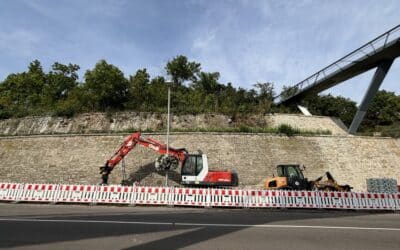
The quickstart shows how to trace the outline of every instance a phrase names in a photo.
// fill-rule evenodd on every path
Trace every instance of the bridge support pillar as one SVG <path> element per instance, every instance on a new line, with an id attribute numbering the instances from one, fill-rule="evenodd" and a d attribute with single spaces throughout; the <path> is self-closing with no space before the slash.
<path id="1" fill-rule="evenodd" d="M 384 61 L 378 65 L 370 84 L 364 96 L 362 101 L 359 106 L 357 112 L 354 117 L 348 132 L 351 134 L 355 134 L 357 131 L 368 109 L 369 105 L 373 98 L 376 94 L 392 64 L 394 60 L 387 60 L 389 61 Z"/>

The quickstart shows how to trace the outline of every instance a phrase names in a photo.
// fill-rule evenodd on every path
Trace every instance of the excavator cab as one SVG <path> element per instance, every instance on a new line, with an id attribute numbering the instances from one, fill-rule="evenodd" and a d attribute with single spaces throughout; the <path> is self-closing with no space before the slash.
<path id="1" fill-rule="evenodd" d="M 236 173 L 228 171 L 223 171 L 209 170 L 207 154 L 188 154 L 185 160 L 182 165 L 181 170 L 181 180 L 183 185 L 204 186 L 238 186 L 238 177 Z"/>
<path id="2" fill-rule="evenodd" d="M 188 176 L 196 176 L 200 174 L 203 169 L 203 155 L 191 154 L 189 155 L 188 155 L 182 167 L 181 171 L 181 175 L 183 176 L 187 175 Z"/>
<path id="3" fill-rule="evenodd" d="M 289 165 L 277 165 L 277 173 L 278 177 L 267 178 L 265 181 L 265 189 L 278 189 L 299 190 L 306 190 L 310 188 L 309 181 L 305 178 L 303 174 L 304 166 L 299 165 L 295 164 Z"/>

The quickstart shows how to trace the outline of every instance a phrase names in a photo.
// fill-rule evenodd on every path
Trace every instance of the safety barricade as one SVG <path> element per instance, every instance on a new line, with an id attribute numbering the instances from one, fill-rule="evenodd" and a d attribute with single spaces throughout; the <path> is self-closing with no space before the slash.
<path id="1" fill-rule="evenodd" d="M 57 193 L 59 185 L 49 184 L 25 184 L 21 196 L 20 200 L 22 201 L 37 202 L 54 202 L 58 199 L 57 198 L 58 193 Z"/>
<path id="2" fill-rule="evenodd" d="M 59 187 L 58 194 L 54 202 L 76 203 L 95 203 L 96 186 L 88 185 L 60 185 Z"/>
<path id="3" fill-rule="evenodd" d="M 203 207 L 209 206 L 210 202 L 210 193 L 211 193 L 210 189 L 190 188 L 173 188 L 171 197 L 172 205 L 183 206 L 205 206 Z"/>
<path id="4" fill-rule="evenodd" d="M 320 208 L 319 196 L 318 196 L 316 192 L 306 191 L 282 191 L 280 195 L 282 198 L 283 196 L 283 202 L 282 206 L 289 208 Z"/>
<path id="5" fill-rule="evenodd" d="M 341 199 L 341 203 L 339 206 L 339 208 L 346 209 L 356 209 L 358 202 L 355 193 L 349 192 L 340 192 L 335 195 L 339 198 L 334 197 L 333 199 Z"/>
<path id="6" fill-rule="evenodd" d="M 356 196 L 357 208 L 357 209 L 378 210 L 392 210 L 399 209 L 399 208 L 396 204 L 396 199 L 398 203 L 398 197 L 397 200 L 395 196 L 399 194 L 389 194 L 367 193 L 355 193 L 354 196 Z"/>
<path id="7" fill-rule="evenodd" d="M 396 193 L 398 194 L 393 194 L 395 206 L 396 210 L 400 210 L 400 193 Z"/>
<path id="8" fill-rule="evenodd" d="M 166 187 L 139 187 L 135 186 L 134 188 L 133 186 L 133 194 L 132 194 L 130 203 L 132 204 L 151 205 L 169 205 L 170 203 L 170 188 Z"/>
<path id="9" fill-rule="evenodd" d="M 93 200 L 93 203 L 101 203 L 108 204 L 106 203 L 117 204 L 130 204 L 132 199 L 133 189 L 133 187 L 123 186 L 100 186 L 96 187 L 96 194 Z"/>
<path id="10" fill-rule="evenodd" d="M 320 208 L 335 209 L 354 209 L 354 206 L 350 205 L 352 204 L 353 197 L 350 196 L 350 193 L 332 192 L 325 192 L 317 191 L 316 194 L 317 198 L 320 202 L 319 206 Z"/>
<path id="11" fill-rule="evenodd" d="M 14 183 L 0 183 L 0 201 L 19 201 L 21 197 L 21 195 L 23 191 L 24 184 Z"/>
<path id="12" fill-rule="evenodd" d="M 210 189 L 210 204 L 208 205 L 215 207 L 243 207 L 244 205 L 244 196 L 245 192 L 242 190 L 219 189 Z"/>
<path id="13" fill-rule="evenodd" d="M 284 191 L 272 190 L 246 190 L 245 197 L 245 206 L 248 207 L 253 208 L 258 207 L 263 208 L 261 207 L 270 208 L 279 208 L 284 206 L 283 203 L 283 196 L 280 194 Z"/>
<path id="14" fill-rule="evenodd" d="M 384 194 L 379 194 L 380 198 L 381 200 L 382 198 L 382 202 L 381 202 L 383 209 L 388 209 L 395 210 L 396 208 L 395 198 L 395 194 L 391 194 L 388 193 Z"/>
<path id="15" fill-rule="evenodd" d="M 131 186 L 110 186 L 76 185 L 34 184 L 6 183 L 0 183 L 0 201 L 48 202 L 81 203 L 121 204 L 156 205 L 196 206 L 209 207 L 238 207 L 261 208 L 310 208 L 333 209 L 376 210 L 400 210 L 400 193 L 392 194 L 341 192 L 267 190 L 246 190 L 224 189 L 183 188 L 179 187 L 153 187 Z"/>

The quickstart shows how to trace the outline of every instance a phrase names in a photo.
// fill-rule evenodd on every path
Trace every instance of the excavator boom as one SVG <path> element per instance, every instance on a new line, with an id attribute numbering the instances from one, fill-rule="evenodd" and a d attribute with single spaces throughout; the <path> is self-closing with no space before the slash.
<path id="1" fill-rule="evenodd" d="M 236 173 L 228 171 L 209 171 L 207 157 L 205 154 L 189 154 L 187 150 L 183 148 L 178 148 L 168 147 L 164 144 L 150 138 L 143 139 L 140 132 L 136 132 L 125 138 L 122 144 L 113 156 L 107 160 L 104 166 L 100 167 L 100 173 L 102 176 L 102 184 L 107 185 L 109 175 L 114 168 L 137 144 L 153 150 L 160 154 L 160 156 L 155 163 L 156 170 L 168 170 L 177 168 L 179 166 L 181 169 L 181 183 L 184 185 L 211 186 L 238 186 L 238 177 Z"/>
<path id="2" fill-rule="evenodd" d="M 144 139 L 141 136 L 141 132 L 136 132 L 125 138 L 119 149 L 116 152 L 109 160 L 107 160 L 104 166 L 100 167 L 100 173 L 102 176 L 102 184 L 106 185 L 108 182 L 108 177 L 111 172 L 118 163 L 138 144 L 151 149 L 157 152 L 162 155 L 167 155 L 167 146 L 155 140 L 150 138 Z M 162 158 L 159 158 L 159 162 L 157 166 L 164 169 L 169 169 L 173 165 L 181 165 L 185 160 L 188 153 L 185 149 L 177 149 L 170 147 L 168 149 L 168 153 L 170 156 Z"/>

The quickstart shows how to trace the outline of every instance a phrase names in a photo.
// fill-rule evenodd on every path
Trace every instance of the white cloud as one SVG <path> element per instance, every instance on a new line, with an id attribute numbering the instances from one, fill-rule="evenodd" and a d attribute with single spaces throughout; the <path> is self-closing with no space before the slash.
<path id="1" fill-rule="evenodd" d="M 98 2 L 88 1 L 42 1 L 26 0 L 21 2 L 0 3 L 3 7 L 11 6 L 19 11 L 5 17 L 9 12 L 0 10 L 0 51 L 3 56 L 0 60 L 0 67 L 5 74 L 15 72 L 9 62 L 16 64 L 20 68 L 25 67 L 31 58 L 37 58 L 49 66 L 53 61 L 77 63 L 81 66 L 82 75 L 86 69 L 93 67 L 97 60 L 103 58 L 121 68 L 126 75 L 134 73 L 137 69 L 146 67 L 152 76 L 166 73 L 163 68 L 167 60 L 179 54 L 183 54 L 201 63 L 204 71 L 220 71 L 222 83 L 232 82 L 236 86 L 249 88 L 257 82 L 273 81 L 278 91 L 282 85 L 295 84 L 397 24 L 400 2 L 395 0 L 316 1 L 310 0 L 297 1 L 293 0 L 281 1 L 250 0 L 232 1 L 200 1 L 202 0 L 160 2 L 156 1 L 116 1 L 106 0 Z M 332 89 L 332 93 L 345 95 L 357 100 L 361 98 L 368 76 L 363 76 Z M 392 90 L 398 89 L 399 65 L 396 61 L 382 87 Z"/>
<path id="2" fill-rule="evenodd" d="M 276 83 L 278 90 L 283 84 L 292 85 L 302 80 L 392 27 L 398 22 L 398 16 L 399 2 L 393 1 L 356 1 L 352 2 L 344 1 L 325 2 L 317 1 L 241 1 L 240 4 L 220 6 L 211 5 L 196 29 L 192 42 L 192 55 L 197 58 L 209 69 L 213 71 L 220 71 L 223 80 L 232 82 L 237 86 L 251 87 L 253 83 L 271 81 Z M 357 78 L 334 89 L 330 92 L 350 97 L 357 100 L 361 99 L 367 75 Z M 391 86 L 392 77 L 388 77 L 385 86 Z M 211 18 L 216 14 L 219 18 Z M 361 91 L 352 91 L 354 88 Z"/>

